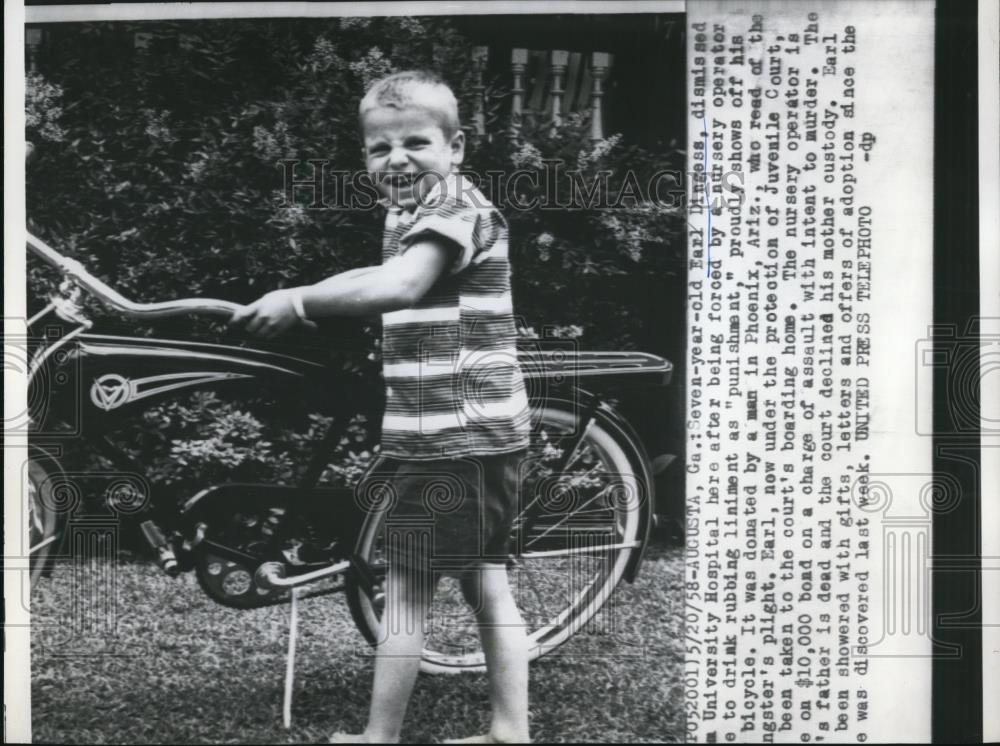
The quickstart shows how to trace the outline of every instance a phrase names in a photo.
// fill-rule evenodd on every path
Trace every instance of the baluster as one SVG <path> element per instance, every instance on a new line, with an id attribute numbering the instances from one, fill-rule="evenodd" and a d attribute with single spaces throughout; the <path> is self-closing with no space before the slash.
<path id="1" fill-rule="evenodd" d="M 38 49 L 42 41 L 42 29 L 35 27 L 27 27 L 25 30 L 25 42 L 28 49 L 29 67 L 29 72 L 34 73 L 37 71 L 37 61 Z"/>
<path id="2" fill-rule="evenodd" d="M 483 78 L 489 50 L 487 46 L 475 46 L 472 51 L 472 62 L 474 73 L 475 109 L 472 117 L 477 135 L 482 136 L 486 134 L 485 119 L 484 92 L 485 88 Z"/>
<path id="3" fill-rule="evenodd" d="M 602 100 L 604 94 L 603 87 L 603 82 L 610 64 L 610 54 L 602 52 L 593 52 L 592 57 L 592 66 L 591 73 L 592 77 L 591 106 L 592 111 L 591 122 L 591 140 L 595 141 L 603 139 Z"/>
<path id="4" fill-rule="evenodd" d="M 552 50 L 550 58 L 550 72 L 552 76 L 552 85 L 550 90 L 552 101 L 551 116 L 554 130 L 561 122 L 563 83 L 568 64 L 569 52 L 564 50 Z"/>
<path id="5" fill-rule="evenodd" d="M 526 86 L 526 93 L 524 113 L 525 119 L 547 118 L 549 78 L 547 67 L 549 55 L 547 51 L 539 50 L 530 50 L 525 82 Z"/>
<path id="6" fill-rule="evenodd" d="M 511 133 L 516 136 L 520 131 L 523 113 L 524 93 L 524 74 L 527 68 L 528 56 L 528 50 L 524 48 L 514 48 L 511 54 L 511 70 L 513 78 L 511 108 Z"/>
<path id="7" fill-rule="evenodd" d="M 581 71 L 584 61 L 584 54 L 571 52 L 568 57 L 568 67 L 563 79 L 563 90 L 561 112 L 568 114 L 578 111 L 577 101 L 580 93 Z"/>

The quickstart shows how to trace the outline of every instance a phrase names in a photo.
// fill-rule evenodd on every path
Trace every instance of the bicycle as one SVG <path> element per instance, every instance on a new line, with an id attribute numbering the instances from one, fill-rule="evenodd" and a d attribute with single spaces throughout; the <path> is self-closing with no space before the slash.
<path id="1" fill-rule="evenodd" d="M 247 347 L 185 340 L 96 334 L 82 303 L 85 292 L 131 320 L 144 320 L 198 314 L 228 317 L 240 306 L 216 299 L 194 298 L 144 304 L 131 301 L 38 237 L 28 235 L 29 251 L 60 271 L 64 280 L 44 308 L 28 320 L 28 332 L 36 331 L 29 366 L 29 402 L 41 402 L 32 417 L 27 475 L 30 579 L 33 585 L 52 570 L 74 511 L 64 494 L 71 484 L 51 450 L 62 445 L 60 424 L 71 410 L 87 425 L 72 437 L 97 442 L 117 467 L 141 473 L 142 467 L 105 437 L 106 431 L 135 420 L 142 407 L 195 391 L 275 389 L 280 401 L 329 411 L 334 425 L 314 447 L 312 457 L 297 486 L 233 482 L 206 486 L 177 505 L 143 494 L 141 530 L 163 569 L 172 575 L 193 570 L 202 589 L 218 603 L 244 610 L 285 601 L 289 592 L 332 578 L 336 584 L 321 593 L 344 592 L 356 626 L 369 643 L 375 643 L 381 609 L 386 547 L 386 503 L 377 495 L 318 485 L 332 445 L 339 442 L 357 411 L 378 411 L 381 388 L 314 360 Z M 662 357 L 640 352 L 586 352 L 536 347 L 518 352 L 532 407 L 532 445 L 524 468 L 508 568 L 527 629 L 531 660 L 556 650 L 595 616 L 623 578 L 632 583 L 638 573 L 654 519 L 654 467 L 638 434 L 609 398 L 625 389 L 656 390 L 669 383 L 673 366 Z M 435 597 L 421 669 L 431 673 L 483 670 L 485 665 L 472 618 L 461 603 L 457 587 L 444 582 Z"/>

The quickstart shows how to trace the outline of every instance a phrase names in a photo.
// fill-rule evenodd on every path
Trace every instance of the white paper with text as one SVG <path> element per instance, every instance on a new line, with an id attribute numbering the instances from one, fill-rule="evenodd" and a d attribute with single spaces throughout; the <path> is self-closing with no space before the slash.
<path id="1" fill-rule="evenodd" d="M 929 325 L 932 319 L 933 2 L 748 2 L 691 4 L 688 9 L 690 191 L 687 637 L 688 736 L 696 741 L 916 741 L 930 738 L 930 656 L 943 653 L 931 640 L 929 566 L 932 513 L 957 497 L 931 476 Z"/>

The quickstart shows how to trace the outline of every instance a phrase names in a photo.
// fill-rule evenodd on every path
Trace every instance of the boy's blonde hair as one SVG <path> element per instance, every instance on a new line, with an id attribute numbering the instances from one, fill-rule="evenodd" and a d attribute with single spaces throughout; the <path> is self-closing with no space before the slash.
<path id="1" fill-rule="evenodd" d="M 359 119 L 363 125 L 363 116 L 370 110 L 381 107 L 401 109 L 413 107 L 427 110 L 436 118 L 445 137 L 449 139 L 459 131 L 460 125 L 457 100 L 451 88 L 437 75 L 428 71 L 414 70 L 394 73 L 375 82 L 368 90 L 359 105 Z"/>

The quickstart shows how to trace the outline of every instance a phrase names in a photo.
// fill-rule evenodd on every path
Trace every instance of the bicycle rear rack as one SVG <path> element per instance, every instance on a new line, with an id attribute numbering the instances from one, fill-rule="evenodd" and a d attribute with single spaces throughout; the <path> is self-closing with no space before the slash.
<path id="1" fill-rule="evenodd" d="M 549 349 L 522 349 L 518 349 L 518 360 L 525 376 L 531 378 L 555 378 L 565 381 L 586 379 L 613 378 L 619 383 L 642 385 L 665 385 L 670 382 L 673 371 L 673 363 L 661 357 L 650 353 L 630 351 L 584 351 Z"/>

